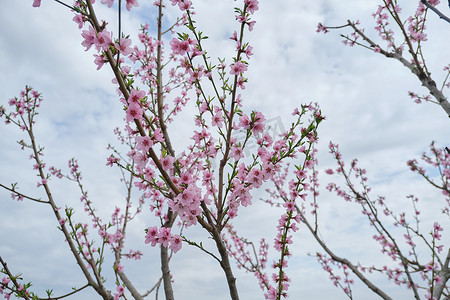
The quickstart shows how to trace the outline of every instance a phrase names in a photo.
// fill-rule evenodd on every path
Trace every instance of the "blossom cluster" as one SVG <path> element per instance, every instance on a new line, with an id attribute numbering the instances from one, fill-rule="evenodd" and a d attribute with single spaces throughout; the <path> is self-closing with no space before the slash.
<path id="1" fill-rule="evenodd" d="M 17 282 L 15 277 L 13 282 L 12 283 L 11 278 L 7 277 L 3 277 L 0 283 L 0 295 L 4 295 L 4 299 L 11 299 L 11 296 L 15 296 L 23 298 L 27 298 L 35 296 L 35 295 L 29 292 L 28 289 L 31 285 L 30 283 L 24 285 L 24 284 Z M 11 283 L 11 286 L 8 285 Z"/>
<path id="2" fill-rule="evenodd" d="M 146 229 L 145 242 L 147 244 L 151 244 L 152 247 L 158 244 L 166 248 L 170 248 L 175 253 L 181 249 L 182 245 L 182 241 L 181 237 L 177 234 L 171 235 L 171 228 L 162 227 L 158 229 L 157 227 L 150 227 Z"/>

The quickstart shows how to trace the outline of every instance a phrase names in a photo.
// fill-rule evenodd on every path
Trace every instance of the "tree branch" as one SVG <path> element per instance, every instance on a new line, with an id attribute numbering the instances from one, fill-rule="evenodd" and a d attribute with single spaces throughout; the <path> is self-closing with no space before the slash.
<path id="1" fill-rule="evenodd" d="M 450 118 L 450 104 L 447 99 L 444 95 L 437 87 L 435 81 L 430 78 L 422 71 L 421 67 L 415 64 L 408 62 L 401 54 L 393 52 L 388 52 L 380 48 L 380 53 L 389 58 L 393 58 L 399 61 L 413 73 L 421 81 L 422 85 L 428 89 L 431 95 L 435 97 L 439 104 Z M 364 40 L 368 42 L 371 47 L 375 47 L 379 45 L 377 45 L 352 23 L 348 21 L 349 26 L 351 26 Z"/>
<path id="2" fill-rule="evenodd" d="M 450 18 L 445 15 L 441 12 L 435 7 L 430 4 L 427 0 L 421 0 L 421 3 L 425 5 L 426 7 L 430 9 L 438 15 L 439 17 L 440 18 L 449 23 L 450 23 Z M 450 0 L 449 2 L 449 7 L 450 5 Z"/>
<path id="3" fill-rule="evenodd" d="M 374 284 L 358 270 L 358 268 L 346 259 L 338 256 L 333 252 L 327 246 L 321 239 L 313 228 L 309 223 L 297 205 L 295 205 L 296 211 L 301 217 L 301 221 L 305 224 L 316 240 L 325 252 L 335 261 L 345 265 L 351 269 L 352 271 L 366 286 L 383 299 L 388 300 L 392 300 L 392 298 L 386 294 L 378 287 Z"/>
<path id="4" fill-rule="evenodd" d="M 12 274 L 7 266 L 6 262 L 0 257 L 0 263 L 2 264 L 4 269 L 6 273 L 13 283 L 17 290 L 18 288 L 19 290 L 19 284 L 16 279 Z M 25 292 L 23 298 L 27 300 L 30 298 L 28 297 Z"/>
<path id="5" fill-rule="evenodd" d="M 50 204 L 50 202 L 49 201 L 45 201 L 40 199 L 30 197 L 18 192 L 13 188 L 14 189 L 8 188 L 8 187 L 1 184 L 0 183 L 0 187 L 1 187 L 14 193 L 22 197 L 39 203 Z"/>

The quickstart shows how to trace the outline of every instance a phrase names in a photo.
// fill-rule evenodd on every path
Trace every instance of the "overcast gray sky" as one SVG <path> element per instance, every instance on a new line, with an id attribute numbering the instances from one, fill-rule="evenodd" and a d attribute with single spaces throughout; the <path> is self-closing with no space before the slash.
<path id="1" fill-rule="evenodd" d="M 326 148 L 330 140 L 340 145 L 345 159 L 358 158 L 361 165 L 368 169 L 370 183 L 375 194 L 385 195 L 393 209 L 404 210 L 409 208 L 408 194 L 416 194 L 421 200 L 424 232 L 428 232 L 431 224 L 438 216 L 437 207 L 442 198 L 439 192 L 430 188 L 407 169 L 406 160 L 420 156 L 433 139 L 440 146 L 448 145 L 448 119 L 440 107 L 430 104 L 417 105 L 410 100 L 407 92 L 427 93 L 417 79 L 399 63 L 362 48 L 344 46 L 337 31 L 325 35 L 316 33 L 317 22 L 333 26 L 359 19 L 369 35 L 375 38 L 371 13 L 375 11 L 379 1 L 331 1 L 261 0 L 254 18 L 257 22 L 254 30 L 247 36 L 254 49 L 248 73 L 249 81 L 243 94 L 248 111 L 253 109 L 261 111 L 269 118 L 278 118 L 288 123 L 290 112 L 301 103 L 318 102 L 327 120 L 320 126 L 318 147 L 321 170 L 335 166 Z M 43 93 L 44 100 L 37 120 L 36 135 L 39 144 L 45 147 L 46 164 L 66 168 L 69 158 L 78 158 L 86 186 L 101 215 L 107 220 L 116 206 L 123 202 L 125 191 L 121 185 L 118 171 L 105 166 L 108 143 L 115 143 L 113 129 L 122 123 L 123 111 L 111 81 L 113 74 L 107 66 L 96 72 L 92 51 L 84 52 L 80 30 L 72 20 L 73 14 L 54 1 L 43 0 L 41 8 L 31 8 L 32 0 L 3 0 L 0 18 L 0 104 L 4 105 L 28 85 Z M 54 288 L 56 294 L 68 292 L 72 286 L 82 286 L 84 281 L 59 232 L 53 216 L 47 207 L 29 202 L 16 202 L 10 199 L 9 192 L 0 190 L 0 255 L 8 261 L 11 270 L 22 273 L 27 282 L 31 280 L 42 297 L 45 289 Z M 368 264 L 385 262 L 378 247 L 371 239 L 372 233 L 356 208 L 324 190 L 319 197 L 323 237 L 340 254 Z M 229 298 L 225 279 L 217 263 L 199 251 L 184 245 L 182 250 L 174 256 L 171 266 L 174 277 L 175 297 L 182 300 L 205 299 L 220 300 Z M 334 287 L 313 257 L 307 256 L 318 248 L 303 227 L 294 237 L 293 257 L 289 263 L 288 274 L 291 278 L 290 299 L 346 299 L 345 295 Z M 233 8 L 239 1 L 194 1 L 197 24 L 209 38 L 204 44 L 211 57 L 225 57 L 231 62 L 234 44 L 228 38 L 237 27 Z M 0 124 L 0 184 L 20 183 L 20 190 L 31 195 L 41 196 L 28 154 L 20 150 L 15 141 L 23 138 L 17 128 Z M 128 247 L 140 249 L 146 254 L 141 262 L 125 264 L 132 278 L 141 290 L 150 288 L 159 276 L 158 251 L 143 244 L 144 228 L 153 225 L 148 214 L 136 220 L 128 233 Z M 441 69 L 450 62 L 448 55 L 450 26 L 430 13 L 428 41 L 424 45 L 424 52 L 432 74 L 438 83 L 446 76 Z M 242 234 L 257 241 L 264 236 L 272 242 L 279 213 L 258 202 L 254 207 L 242 210 L 237 225 Z M 154 27 L 154 14 L 150 11 L 152 1 L 140 0 L 140 7 L 124 12 L 122 29 L 134 38 L 140 23 L 147 22 Z M 85 219 L 79 204 L 77 187 L 64 181 L 52 180 L 51 187 L 59 205 L 75 207 L 81 220 Z M 238 288 L 242 299 L 254 300 L 263 298 L 255 278 L 235 268 Z M 190 129 L 169 127 L 180 153 Z M 115 29 L 116 11 L 97 3 L 99 19 L 106 19 Z M 408 298 L 408 293 L 375 276 L 394 298 Z M 355 287 L 355 299 L 377 299 L 358 283 Z M 415 10 L 416 1 L 402 0 L 403 16 Z M 90 289 L 72 299 L 98 299 Z M 203 232 L 193 229 L 189 233 L 194 240 L 206 239 Z M 108 276 L 109 287 L 115 290 L 113 277 Z M 325 186 L 330 179 L 322 176 L 321 187 Z M 170 9 L 166 15 L 172 19 L 175 13 Z M 443 2 L 439 7 L 449 10 Z"/>

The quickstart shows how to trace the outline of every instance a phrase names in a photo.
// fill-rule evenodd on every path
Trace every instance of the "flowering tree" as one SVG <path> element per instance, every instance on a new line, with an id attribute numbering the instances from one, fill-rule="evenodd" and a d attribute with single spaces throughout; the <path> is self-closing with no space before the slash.
<path id="1" fill-rule="evenodd" d="M 252 205 L 251 190 L 260 186 L 280 171 L 285 160 L 296 158 L 306 162 L 311 160 L 309 153 L 312 144 L 316 139 L 316 129 L 322 118 L 316 105 L 304 105 L 293 114 L 297 119 L 288 130 L 274 141 L 270 135 L 264 132 L 264 115 L 259 112 L 245 113 L 240 92 L 245 87 L 247 66 L 253 49 L 244 39 L 244 33 L 252 30 L 255 22 L 250 17 L 258 8 L 258 1 L 245 0 L 242 9 L 235 9 L 239 28 L 231 38 L 235 45 L 236 53 L 231 63 L 221 59 L 218 64 L 213 64 L 202 46 L 202 41 L 207 38 L 196 28 L 190 1 L 172 1 L 172 5 L 177 5 L 181 13 L 176 23 L 163 29 L 163 11 L 166 5 L 161 1 L 154 3 L 158 13 L 156 24 L 156 37 L 149 36 L 149 25 L 142 26 L 138 44 L 131 48 L 131 40 L 119 30 L 119 38 L 115 39 L 106 22 L 98 20 L 92 1 L 77 1 L 69 8 L 75 12 L 74 20 L 82 31 L 82 44 L 88 50 L 95 47 L 94 62 L 100 70 L 106 63 L 111 67 L 125 113 L 125 133 L 117 129 L 119 140 L 130 148 L 126 156 L 112 148 L 114 153 L 106 160 L 108 165 L 121 167 L 128 192 L 125 209 L 116 208 L 109 223 L 100 219 L 84 188 L 77 161 L 73 159 L 69 162 L 70 174 L 64 174 L 61 170 L 48 166 L 42 161 L 43 149 L 38 146 L 33 133 L 33 126 L 42 98 L 40 93 L 27 86 L 20 96 L 8 101 L 13 111 L 1 110 L 7 124 L 15 124 L 28 134 L 29 142 L 21 142 L 22 149 L 30 149 L 39 178 L 38 186 L 45 189 L 47 200 L 37 199 L 20 193 L 16 184 L 1 186 L 12 193 L 12 197 L 21 200 L 25 199 L 50 205 L 73 255 L 90 286 L 104 299 L 123 297 L 125 287 L 136 300 L 144 297 L 146 293 L 139 293 L 128 278 L 120 262 L 123 257 L 139 259 L 140 251 L 123 252 L 127 224 L 142 211 L 145 202 L 159 220 L 158 224 L 148 224 L 144 242 L 161 248 L 162 279 L 166 299 L 174 299 L 169 264 L 170 256 L 180 250 L 183 242 L 197 247 L 217 260 L 224 272 L 232 299 L 238 299 L 238 293 L 222 231 L 238 215 L 239 207 Z M 89 225 L 75 222 L 73 209 L 68 207 L 63 211 L 52 196 L 49 183 L 53 177 L 70 179 L 78 184 L 86 211 L 92 219 L 92 227 L 98 230 L 99 241 L 91 240 Z M 193 122 L 199 129 L 192 135 L 193 144 L 177 155 L 172 144 L 167 126 L 190 100 L 198 109 Z M 6 275 L 2 284 L 2 292 L 8 297 L 12 294 L 25 298 L 37 296 L 28 290 L 30 284 L 21 284 L 2 259 L 3 271 Z M 216 243 L 217 255 L 180 233 L 189 226 L 202 226 Z M 115 257 L 113 268 L 116 275 L 117 292 L 113 295 L 105 285 L 102 272 L 106 247 L 111 247 Z M 257 137 L 258 150 L 250 159 L 244 159 L 243 152 L 250 139 Z M 129 196 L 135 186 L 142 194 L 137 203 Z M 127 10 L 138 5 L 137 1 L 126 1 Z M 169 40 L 170 51 L 164 57 L 165 40 Z M 274 295 L 281 289 L 267 285 L 267 289 Z M 237 140 L 237 132 L 245 134 L 242 140 Z M 220 164 L 214 170 L 213 161 L 218 159 Z M 285 222 L 290 223 L 293 217 L 291 212 Z M 187 30 L 174 31 L 183 24 Z M 280 236 L 280 244 L 284 245 L 288 242 Z M 114 1 L 101 1 L 111 7 Z M 32 6 L 39 6 L 41 1 L 35 1 Z"/>
<path id="2" fill-rule="evenodd" d="M 317 253 L 318 260 L 330 275 L 330 279 L 351 298 L 352 296 L 351 285 L 354 279 L 349 279 L 350 271 L 374 292 L 384 299 L 393 299 L 365 276 L 366 272 L 380 272 L 399 285 L 404 285 L 410 290 L 415 299 L 421 299 L 420 290 L 425 290 L 425 299 L 440 299 L 449 297 L 448 281 L 450 277 L 449 267 L 450 259 L 450 249 L 445 250 L 441 242 L 443 227 L 436 221 L 426 235 L 419 226 L 421 213 L 418 205 L 419 199 L 411 194 L 407 196 L 411 201 L 414 216 L 410 217 L 404 212 L 396 213 L 391 209 L 383 196 L 378 196 L 375 200 L 371 195 L 366 170 L 358 166 L 356 159 L 351 162 L 350 168 L 346 169 L 338 145 L 330 142 L 329 149 L 339 165 L 335 170 L 329 169 L 325 172 L 331 175 L 337 172 L 344 180 L 344 188 L 333 182 L 326 187 L 330 191 L 334 191 L 340 197 L 360 205 L 362 214 L 366 216 L 369 223 L 376 233 L 372 237 L 380 243 L 383 253 L 392 259 L 398 265 L 394 268 L 386 265 L 382 267 L 354 264 L 347 259 L 339 256 L 325 244 L 318 234 L 317 219 L 310 223 L 305 217 L 301 218 L 327 255 Z M 442 20 L 449 21 L 447 17 L 436 8 L 440 1 L 420 1 L 414 15 L 401 17 L 402 9 L 397 1 L 384 1 L 372 15 L 376 23 L 375 30 L 382 39 L 378 42 L 368 36 L 359 26 L 359 21 L 353 22 L 349 20 L 344 26 L 329 27 L 319 24 L 317 31 L 326 33 L 332 29 L 352 28 L 353 32 L 348 35 L 342 34 L 344 45 L 360 46 L 389 58 L 394 58 L 400 62 L 414 74 L 431 95 L 420 96 L 410 90 L 409 95 L 416 103 L 431 102 L 438 105 L 450 116 L 450 104 L 444 93 L 444 88 L 449 88 L 450 64 L 442 68 L 446 75 L 442 83 L 438 85 L 432 77 L 426 62 L 422 44 L 427 41 L 426 24 L 428 10 L 434 11 Z M 419 166 L 417 160 L 408 161 L 411 170 L 420 174 L 428 183 L 442 191 L 443 199 L 441 210 L 443 215 L 442 222 L 448 223 L 449 211 L 449 177 L 450 150 L 436 148 L 434 141 L 430 146 L 430 154 L 424 152 L 423 160 L 440 175 L 434 180 L 428 173 L 434 171 Z M 396 237 L 393 230 L 388 227 L 388 221 L 385 217 L 391 218 L 393 226 L 403 228 L 403 237 Z M 332 270 L 334 265 L 342 269 L 343 279 Z M 354 183 L 355 179 L 361 188 Z M 423 248 L 417 244 L 422 242 Z M 400 239 L 404 240 L 402 245 Z"/>
<path id="3" fill-rule="evenodd" d="M 230 38 L 235 50 L 232 60 L 211 58 L 203 45 L 206 35 L 196 27 L 194 8 L 190 0 L 155 1 L 154 8 L 157 16 L 154 24 L 146 24 L 141 27 L 138 41 L 133 42 L 120 26 L 122 3 L 118 1 L 119 29 L 112 28 L 96 12 L 96 5 L 114 6 L 114 1 L 77 0 L 73 5 L 55 0 L 74 12 L 74 19 L 81 31 L 81 42 L 87 51 L 94 51 L 94 61 L 98 70 L 109 65 L 124 114 L 124 127 L 115 131 L 121 146 L 110 146 L 111 153 L 106 162 L 109 166 L 119 168 L 127 194 L 123 206 L 114 209 L 110 220 L 103 221 L 84 187 L 77 159 L 70 159 L 68 173 L 56 167 L 47 166 L 43 159 L 44 150 L 35 139 L 34 127 L 43 95 L 28 86 L 19 95 L 9 101 L 10 108 L 1 107 L 0 114 L 7 124 L 19 127 L 28 136 L 19 142 L 22 150 L 29 151 L 38 179 L 37 187 L 46 190 L 44 200 L 19 190 L 19 184 L 0 184 L 16 200 L 30 201 L 49 206 L 74 258 L 86 280 L 85 285 L 64 296 L 70 295 L 89 287 L 104 299 L 134 298 L 142 299 L 153 292 L 157 296 L 162 283 L 165 299 L 175 299 L 170 264 L 171 257 L 187 245 L 195 247 L 217 262 L 224 273 L 231 299 L 239 299 L 238 287 L 230 259 L 235 259 L 238 265 L 255 274 L 266 299 L 280 299 L 286 297 L 290 281 L 286 271 L 293 235 L 303 222 L 328 255 L 316 254 L 335 284 L 352 298 L 350 270 L 380 297 L 390 299 L 383 290 L 364 275 L 364 271 L 378 271 L 411 289 L 418 300 L 421 296 L 418 290 L 422 288 L 437 299 L 448 296 L 448 257 L 442 257 L 443 246 L 439 244 L 442 228 L 440 224 L 435 224 L 430 238 L 388 208 L 383 198 L 378 198 L 378 205 L 370 198 L 364 170 L 353 163 L 350 171 L 346 171 L 337 146 L 331 143 L 330 150 L 337 159 L 338 169 L 351 191 L 347 191 L 335 184 L 329 185 L 338 195 L 361 205 L 363 213 L 377 232 L 376 238 L 381 244 L 384 252 L 400 264 L 400 268 L 363 267 L 337 256 L 318 235 L 318 179 L 316 149 L 318 124 L 324 119 L 317 105 L 312 103 L 303 105 L 293 111 L 291 127 L 274 137 L 266 131 L 265 116 L 261 112 L 248 110 L 243 94 L 247 81 L 246 74 L 253 49 L 245 38 L 256 26 L 252 17 L 258 8 L 258 0 L 245 0 L 235 11 L 237 29 Z M 242 216 L 241 208 L 253 205 L 256 191 L 268 186 L 269 204 L 281 207 L 274 247 L 278 254 L 272 265 L 274 271 L 269 278 L 266 268 L 270 243 L 262 239 L 258 251 L 251 241 L 241 237 L 232 224 Z M 144 242 L 160 249 L 161 279 L 143 291 L 136 286 L 122 263 L 123 258 L 140 259 L 143 253 L 136 249 L 124 249 L 129 224 L 149 210 L 154 217 L 145 216 L 146 227 L 142 234 Z M 404 60 L 389 35 L 384 36 L 394 50 L 377 48 L 354 23 L 347 24 L 357 32 L 345 39 L 352 45 L 360 35 L 376 52 L 398 59 L 413 72 L 448 113 L 448 103 L 441 90 L 437 89 L 425 67 L 417 33 L 423 34 L 424 26 L 418 10 L 416 18 L 419 24 L 404 39 L 409 48 L 415 38 L 419 46 L 409 49 L 415 59 L 411 64 Z M 0 257 L 3 276 L 0 290 L 7 299 L 12 295 L 26 299 L 40 299 L 26 279 L 6 263 L 7 258 Z M 78 221 L 78 212 L 52 196 L 51 187 L 58 178 L 72 181 L 79 187 L 80 197 L 91 224 Z M 193 107 L 192 125 L 197 127 L 189 138 L 191 144 L 184 149 L 171 139 L 171 125 L 187 107 Z M 407 256 L 385 226 L 385 220 L 378 211 L 383 212 L 406 231 L 405 240 L 412 250 Z M 432 146 L 437 161 L 426 160 L 442 170 L 442 184 L 434 184 L 448 194 L 448 171 L 449 155 Z M 188 230 L 193 227 L 202 228 L 214 242 L 215 249 L 191 238 Z M 422 239 L 431 252 L 431 260 L 419 262 L 415 238 Z M 171 5 L 178 8 L 177 21 L 168 25 L 163 14 Z M 409 165 L 429 181 L 435 183 L 414 160 Z M 362 191 L 358 191 L 351 182 L 351 171 L 361 181 Z M 115 282 L 106 281 L 105 271 L 108 267 L 114 271 Z M 125 9 L 130 10 L 139 5 L 137 0 L 126 0 Z M 334 273 L 333 263 L 344 271 L 344 280 Z M 378 14 L 385 10 L 391 11 L 392 4 L 386 2 Z M 109 266 L 106 261 L 109 248 L 114 258 Z M 314 214 L 312 222 L 306 217 L 308 210 Z M 58 299 L 62 296 L 54 297 L 49 289 L 47 299 Z M 257 146 L 253 152 L 249 145 L 254 141 Z M 448 198 L 443 210 L 448 215 Z M 33 6 L 39 7 L 41 1 L 34 0 Z M 139 193 L 139 197 L 132 196 L 133 189 Z M 420 100 L 430 100 L 425 97 L 414 96 Z M 392 7 L 395 16 L 400 9 Z M 386 23 L 381 22 L 384 35 Z M 319 29 L 326 32 L 327 28 L 321 25 Z M 250 155 L 244 156 L 245 151 L 252 151 Z M 416 273 L 424 280 L 418 281 Z"/>
<path id="4" fill-rule="evenodd" d="M 443 19 L 447 21 L 450 20 L 435 7 L 440 1 L 425 1 L 420 1 L 414 15 L 402 18 L 401 14 L 402 10 L 401 6 L 395 1 L 384 1 L 372 15 L 376 22 L 375 29 L 381 38 L 380 42 L 375 41 L 366 35 L 363 29 L 359 28 L 359 21 L 353 22 L 349 20 L 345 25 L 332 27 L 328 27 L 319 23 L 317 31 L 326 33 L 331 29 L 339 29 L 349 27 L 354 31 L 348 35 L 341 35 L 344 39 L 343 44 L 351 46 L 361 46 L 380 54 L 388 58 L 396 59 L 412 72 L 420 81 L 422 85 L 428 89 L 430 95 L 420 96 L 410 90 L 409 95 L 417 104 L 423 101 L 431 102 L 441 106 L 444 111 L 450 116 L 450 104 L 443 93 L 443 87 L 450 88 L 450 82 L 448 82 L 450 71 L 450 66 L 445 66 L 443 70 L 447 75 L 441 85 L 438 85 L 432 77 L 425 60 L 426 55 L 423 52 L 422 44 L 427 41 L 426 26 L 427 14 L 430 9 L 437 13 Z"/>

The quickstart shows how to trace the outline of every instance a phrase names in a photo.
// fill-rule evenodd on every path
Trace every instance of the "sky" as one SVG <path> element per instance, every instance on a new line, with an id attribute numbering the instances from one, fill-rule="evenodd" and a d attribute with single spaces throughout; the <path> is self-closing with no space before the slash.
<path id="1" fill-rule="evenodd" d="M 398 212 L 411 210 L 406 195 L 413 194 L 420 198 L 423 231 L 427 232 L 440 216 L 438 211 L 443 199 L 440 193 L 408 170 L 406 161 L 420 156 L 433 140 L 441 147 L 448 145 L 448 118 L 440 107 L 428 103 L 417 105 L 408 96 L 408 91 L 426 93 L 417 78 L 399 63 L 362 48 L 344 46 L 337 30 L 326 35 L 315 33 L 318 22 L 331 26 L 344 25 L 347 19 L 360 21 L 370 36 L 375 38 L 373 14 L 380 1 L 328 1 L 275 1 L 261 0 L 254 18 L 256 28 L 246 36 L 254 49 L 248 72 L 249 81 L 243 95 L 247 111 L 258 110 L 285 127 L 289 126 L 291 112 L 302 103 L 318 102 L 326 119 L 319 127 L 319 170 L 337 167 L 326 147 L 330 141 L 339 144 L 345 161 L 358 158 L 360 165 L 366 168 L 374 195 L 384 195 L 392 208 Z M 125 191 L 119 179 L 119 171 L 105 166 L 109 143 L 117 144 L 112 130 L 122 124 L 123 110 L 111 81 L 113 74 L 106 66 L 97 72 L 92 51 L 84 51 L 80 30 L 72 20 L 73 12 L 51 0 L 43 0 L 41 8 L 32 8 L 32 1 L 3 0 L 0 17 L 0 105 L 5 105 L 28 84 L 42 93 L 44 98 L 35 130 L 38 143 L 45 148 L 46 163 L 67 170 L 67 161 L 74 156 L 78 159 L 86 187 L 104 220 L 108 219 L 115 206 L 123 203 Z M 22 273 L 26 281 L 32 281 L 36 292 L 43 296 L 45 289 L 53 288 L 56 295 L 84 285 L 83 277 L 69 253 L 49 208 L 36 203 L 12 201 L 8 191 L 0 190 L 0 254 L 14 273 Z M 339 254 L 367 264 L 382 264 L 387 261 L 371 238 L 373 233 L 356 207 L 323 189 L 319 197 L 322 237 Z M 175 298 L 180 299 L 229 299 L 223 274 L 216 262 L 194 248 L 183 245 L 183 249 L 173 257 L 171 267 L 174 277 Z M 294 237 L 293 258 L 289 261 L 288 274 L 291 278 L 290 299 L 346 299 L 345 295 L 333 285 L 314 258 L 307 254 L 317 252 L 318 246 L 303 226 Z M 228 39 L 237 27 L 233 7 L 241 1 L 204 1 L 193 1 L 198 25 L 209 38 L 204 45 L 210 56 L 232 59 L 234 43 Z M 17 128 L 0 124 L 0 183 L 6 185 L 19 181 L 20 192 L 43 197 L 42 191 L 36 188 L 37 180 L 27 154 L 15 142 L 23 138 Z M 124 266 L 141 291 L 150 288 L 159 277 L 158 250 L 143 244 L 143 229 L 151 225 L 152 219 L 147 214 L 133 221 L 128 233 L 127 246 L 144 251 L 144 259 L 137 263 L 129 262 Z M 439 84 L 445 75 L 441 68 L 448 64 L 448 25 L 430 13 L 428 41 L 424 45 L 426 60 L 433 77 Z M 242 234 L 257 242 L 263 236 L 272 241 L 279 212 L 257 201 L 254 206 L 242 210 L 237 226 Z M 148 22 L 154 29 L 154 12 L 149 1 L 140 0 L 140 7 L 124 12 L 122 29 L 134 38 L 141 23 Z M 52 191 L 60 206 L 74 206 L 80 220 L 88 220 L 80 208 L 78 187 L 67 181 L 51 180 Z M 264 298 L 255 278 L 234 267 L 241 299 L 255 300 Z M 169 127 L 178 153 L 189 143 L 190 127 L 182 125 L 193 117 L 183 113 L 182 119 Z M 395 298 L 404 298 L 411 295 L 375 274 L 374 279 Z M 97 2 L 98 15 L 116 29 L 116 5 L 111 10 Z M 357 283 L 354 287 L 354 299 L 377 299 L 363 286 Z M 204 232 L 190 228 L 188 236 L 211 245 Z M 85 290 L 71 299 L 98 299 L 93 290 Z M 415 10 L 416 2 L 402 0 L 403 16 Z M 172 21 L 176 14 L 169 2 L 166 16 Z M 321 187 L 325 187 L 331 178 L 320 175 Z M 114 289 L 114 278 L 109 274 L 108 288 Z M 437 7 L 448 11 L 448 7 L 443 3 Z M 450 224 L 444 219 L 443 226 L 448 228 Z"/>

